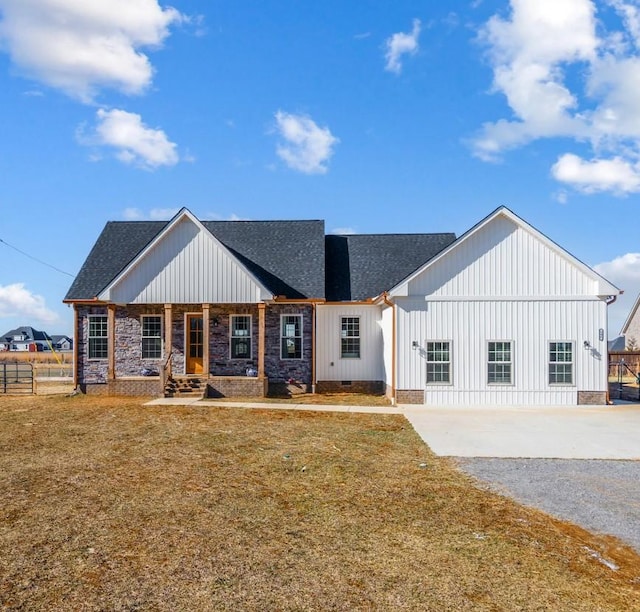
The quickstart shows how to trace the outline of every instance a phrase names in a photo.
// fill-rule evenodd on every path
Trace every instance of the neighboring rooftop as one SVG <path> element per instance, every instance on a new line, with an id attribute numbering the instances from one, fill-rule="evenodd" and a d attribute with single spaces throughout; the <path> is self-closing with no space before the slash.
<path id="1" fill-rule="evenodd" d="M 45 332 L 36 329 L 30 326 L 23 326 L 10 330 L 1 336 L 0 337 L 0 341 L 3 342 L 14 341 L 15 337 L 25 338 L 19 341 L 45 341 L 51 340 L 51 337 Z"/>

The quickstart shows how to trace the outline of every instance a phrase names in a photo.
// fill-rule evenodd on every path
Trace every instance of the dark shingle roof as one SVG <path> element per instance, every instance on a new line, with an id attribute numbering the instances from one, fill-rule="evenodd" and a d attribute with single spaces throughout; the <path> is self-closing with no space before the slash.
<path id="1" fill-rule="evenodd" d="M 325 237 L 327 278 L 326 285 L 326 296 L 328 301 L 362 300 L 375 297 L 390 289 L 423 265 L 455 240 L 455 235 L 451 233 L 428 234 L 336 235 L 329 235 Z"/>
<path id="2" fill-rule="evenodd" d="M 215 236 L 275 295 L 281 295 L 291 298 L 323 298 L 325 293 L 324 222 L 319 220 L 310 221 L 206 221 L 202 223 Z"/>
<path id="3" fill-rule="evenodd" d="M 221 242 L 275 295 L 284 295 L 289 298 L 324 297 L 324 221 L 206 221 L 202 224 Z M 68 291 L 65 300 L 94 299 L 168 223 L 164 221 L 108 222 Z"/>

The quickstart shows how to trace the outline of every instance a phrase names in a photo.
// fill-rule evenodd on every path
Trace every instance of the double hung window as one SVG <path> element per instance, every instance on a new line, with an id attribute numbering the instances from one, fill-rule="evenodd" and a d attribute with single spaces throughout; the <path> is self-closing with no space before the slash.
<path id="1" fill-rule="evenodd" d="M 230 353 L 232 359 L 251 359 L 251 315 L 231 315 L 230 338 Z"/>
<path id="2" fill-rule="evenodd" d="M 90 315 L 88 318 L 88 359 L 106 359 L 108 355 L 108 319 L 106 315 Z"/>
<path id="3" fill-rule="evenodd" d="M 512 384 L 513 378 L 512 345 L 511 341 L 492 341 L 488 343 L 488 384 Z"/>
<path id="4" fill-rule="evenodd" d="M 361 353 L 360 332 L 360 317 L 341 317 L 341 358 L 345 359 L 354 358 L 360 358 Z"/>
<path id="5" fill-rule="evenodd" d="M 302 315 L 282 315 L 281 320 L 281 359 L 302 359 Z"/>
<path id="6" fill-rule="evenodd" d="M 573 342 L 549 342 L 549 385 L 573 385 Z"/>
<path id="7" fill-rule="evenodd" d="M 426 343 L 427 381 L 428 384 L 451 384 L 451 354 L 449 341 L 429 341 Z"/>
<path id="8" fill-rule="evenodd" d="M 142 331 L 142 359 L 160 359 L 162 356 L 162 317 L 158 315 L 143 315 L 141 323 Z"/>

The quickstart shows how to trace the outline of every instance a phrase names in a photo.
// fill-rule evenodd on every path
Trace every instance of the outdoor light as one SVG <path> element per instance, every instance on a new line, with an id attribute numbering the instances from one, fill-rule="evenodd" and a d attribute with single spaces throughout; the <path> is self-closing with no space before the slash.
<path id="1" fill-rule="evenodd" d="M 412 349 L 415 350 L 416 350 L 418 346 L 418 342 L 414 340 L 413 342 L 412 340 Z"/>
<path id="2" fill-rule="evenodd" d="M 585 340 L 583 344 L 584 349 L 586 350 L 592 347 L 591 346 L 589 342 L 590 341 Z"/>

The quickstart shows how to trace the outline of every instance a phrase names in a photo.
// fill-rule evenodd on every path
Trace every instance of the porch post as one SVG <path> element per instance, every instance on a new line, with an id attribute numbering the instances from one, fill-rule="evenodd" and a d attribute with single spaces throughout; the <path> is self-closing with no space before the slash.
<path id="1" fill-rule="evenodd" d="M 81 333 L 79 329 L 79 325 L 78 306 L 74 302 L 73 307 L 74 322 L 73 351 L 73 386 L 75 390 L 78 385 L 78 378 L 79 366 L 78 362 L 79 350 L 79 344 L 81 336 Z"/>
<path id="2" fill-rule="evenodd" d="M 108 326 L 107 330 L 108 344 L 108 380 L 115 380 L 115 339 L 115 316 L 116 308 L 115 304 L 108 304 Z"/>
<path id="3" fill-rule="evenodd" d="M 172 304 L 164 304 L 164 337 L 165 353 L 167 357 L 172 350 Z"/>
<path id="4" fill-rule="evenodd" d="M 209 350 L 210 328 L 210 304 L 202 304 L 203 314 L 203 374 L 208 377 L 209 375 L 209 366 L 210 354 Z"/>
<path id="5" fill-rule="evenodd" d="M 258 378 L 263 379 L 265 375 L 265 303 L 259 303 L 258 308 Z"/>

